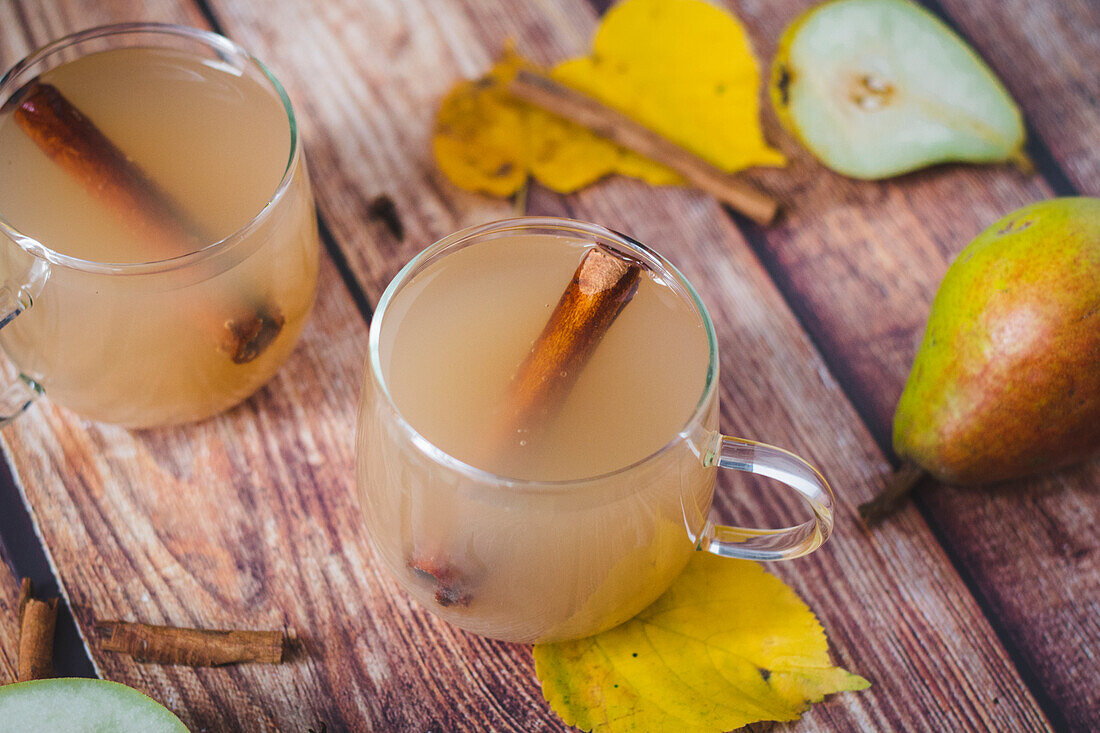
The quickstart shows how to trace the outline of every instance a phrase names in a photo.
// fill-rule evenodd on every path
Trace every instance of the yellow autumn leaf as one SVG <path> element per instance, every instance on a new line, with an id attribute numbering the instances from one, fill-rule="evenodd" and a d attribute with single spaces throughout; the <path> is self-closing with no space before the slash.
<path id="1" fill-rule="evenodd" d="M 596 35 L 591 55 L 564 62 L 550 72 L 551 76 L 615 107 L 723 169 L 733 171 L 753 165 L 783 165 L 782 155 L 768 147 L 759 128 L 757 94 L 759 71 L 742 26 L 734 17 L 700 0 L 625 0 L 607 13 Z M 520 67 L 535 67 L 507 48 L 503 58 L 483 79 L 461 82 L 450 90 L 441 103 L 433 133 L 433 150 L 441 170 L 459 187 L 505 197 L 518 190 L 529 175 L 557 192 L 569 193 L 616 172 L 658 185 L 683 183 L 680 177 L 668 168 L 622 148 L 580 126 L 510 97 L 504 89 Z"/>
<path id="2" fill-rule="evenodd" d="M 702 0 L 624 0 L 606 13 L 596 34 L 590 55 L 562 63 L 551 72 L 554 79 L 601 100 L 716 166 L 730 172 L 756 165 L 782 166 L 785 162 L 783 155 L 766 144 L 758 122 L 760 73 L 744 27 L 734 16 Z"/>
<path id="3" fill-rule="evenodd" d="M 441 171 L 459 187 L 503 197 L 512 194 L 522 186 L 529 174 L 529 118 L 532 108 L 507 97 L 502 88 L 523 64 L 522 60 L 506 51 L 505 58 L 482 79 L 462 82 L 455 86 L 445 97 L 437 114 L 433 136 L 433 151 Z"/>
<path id="4" fill-rule="evenodd" d="M 501 60 L 481 79 L 459 83 L 444 98 L 437 114 L 433 136 L 433 151 L 440 168 L 458 187 L 506 197 L 520 188 L 530 174 L 550 188 L 562 193 L 572 192 L 615 172 L 639 177 L 653 184 L 672 184 L 680 181 L 677 174 L 613 143 L 584 128 L 531 105 L 513 99 L 505 89 L 519 69 L 535 67 L 508 46 Z"/>
<path id="5" fill-rule="evenodd" d="M 756 563 L 697 553 L 671 587 L 659 599 L 633 619 L 613 629 L 585 639 L 534 646 L 534 659 L 544 696 L 566 723 L 585 730 L 618 733 L 673 731 L 680 733 L 719 733 L 764 720 L 787 721 L 796 719 L 812 704 L 835 692 L 866 689 L 871 683 L 830 663 L 826 633 L 805 603 L 787 586 Z"/>

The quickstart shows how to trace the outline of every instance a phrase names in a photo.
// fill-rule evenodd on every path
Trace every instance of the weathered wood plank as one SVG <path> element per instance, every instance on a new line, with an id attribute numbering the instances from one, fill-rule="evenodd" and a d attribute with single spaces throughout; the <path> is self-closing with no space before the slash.
<path id="1" fill-rule="evenodd" d="M 0 685 L 14 682 L 16 678 L 19 631 L 18 614 L 18 602 L 20 591 L 19 579 L 13 574 L 2 556 L 0 556 Z"/>
<path id="2" fill-rule="evenodd" d="M 194 25 L 202 22 L 202 17 L 195 5 L 174 2 L 131 0 L 111 0 L 107 2 L 85 0 L 74 2 L 9 2 L 0 4 L 0 67 L 6 68 L 41 44 L 70 32 L 105 23 L 139 20 L 182 23 Z M 6 565 L 0 571 L 0 656 L 0 673 L 5 681 L 15 680 L 14 665 L 16 660 L 18 631 L 14 606 L 5 606 L 5 601 L 9 600 L 9 580 L 17 585 L 10 600 L 13 604 L 18 596 L 18 582 Z M 58 633 L 65 634 L 68 627 L 60 628 L 68 621 L 60 620 Z M 4 379 L 10 378 L 10 370 L 4 369 Z"/>
<path id="3" fill-rule="evenodd" d="M 28 53 L 44 43 L 72 32 L 99 25 L 123 22 L 163 22 L 202 26 L 204 19 L 198 7 L 192 3 L 169 0 L 64 0 L 47 0 L 43 2 L 13 0 L 0 5 L 0 61 L 6 69 Z"/>
<path id="4" fill-rule="evenodd" d="M 782 224 L 763 231 L 746 227 L 763 259 L 882 446 L 889 444 L 892 414 L 924 328 L 928 307 L 949 261 L 982 229 L 1015 208 L 1054 194 L 1039 176 L 1025 176 L 1006 167 L 943 166 L 882 183 L 853 182 L 824 169 L 777 127 L 770 112 L 766 116 L 766 134 L 792 158 L 788 170 L 756 173 L 752 177 L 791 203 Z M 948 551 L 972 586 L 1003 640 L 1013 648 L 1031 685 L 1063 724 L 1082 731 L 1100 727 L 1100 650 L 1100 547 L 1094 528 L 1100 520 L 1100 465 L 1095 464 L 987 493 L 936 486 L 924 492 L 922 506 Z M 771 58 L 780 31 L 808 2 L 759 3 L 743 14 L 761 57 Z M 1028 50 L 994 31 L 975 25 L 974 35 L 1002 48 L 1003 59 Z M 1082 104 L 1056 95 L 1047 103 L 1079 110 Z M 1087 132 L 1086 157 L 1098 158 Z M 971 8 L 993 11 L 994 3 L 974 3 Z M 1060 73 L 1054 65 L 1041 73 L 1054 77 Z M 1083 162 L 1080 171 L 1087 173 L 1095 163 Z M 1031 65 L 1012 61 L 1020 73 Z"/>
<path id="5" fill-rule="evenodd" d="M 616 182 L 567 200 L 535 194 L 532 212 L 572 213 L 621 228 L 669 253 L 696 282 L 715 311 L 728 360 L 723 363 L 727 428 L 795 447 L 822 464 L 845 496 L 841 534 L 824 554 L 779 570 L 810 600 L 834 635 L 842 662 L 869 675 L 878 684 L 870 693 L 841 698 L 810 713 L 805 728 L 883 728 L 919 724 L 941 729 L 1040 728 L 1046 724 L 985 620 L 923 523 L 910 511 L 899 523 L 872 537 L 861 534 L 852 520 L 851 503 L 870 495 L 887 466 L 738 233 L 712 202 L 689 192 L 651 190 L 628 182 Z M 419 2 L 330 3 L 317 10 L 258 11 L 229 1 L 212 3 L 230 34 L 267 54 L 313 120 L 312 139 L 322 208 L 373 298 L 402 262 L 427 243 L 459 225 L 505 215 L 507 207 L 453 190 L 432 167 L 427 146 L 433 103 L 455 77 L 484 71 L 505 36 L 517 37 L 523 50 L 549 61 L 584 48 L 594 20 L 591 9 L 579 1 L 529 6 L 505 2 L 457 3 Z M 384 191 L 397 201 L 409 235 L 402 244 L 363 224 L 367 200 Z M 776 517 L 780 504 L 763 497 L 726 503 L 723 508 L 753 521 Z"/>
<path id="6" fill-rule="evenodd" d="M 265 390 L 225 416 L 180 429 L 133 432 L 85 421 L 44 401 L 3 432 L 6 446 L 83 634 L 89 635 L 97 618 L 110 617 L 204 627 L 292 627 L 302 640 L 302 648 L 286 665 L 197 670 L 138 664 L 125 657 L 92 651 L 98 673 L 140 688 L 175 710 L 193 730 L 434 730 L 531 730 L 560 726 L 537 694 L 527 648 L 485 642 L 450 629 L 409 603 L 377 566 L 362 531 L 352 496 L 352 441 L 366 326 L 329 261 L 322 268 L 318 307 L 295 356 Z M 128 9 L 60 5 L 47 8 L 9 8 L 2 27 L 21 23 L 19 13 L 38 13 L 23 44 L 4 45 L 5 64 L 34 45 L 84 26 L 140 15 Z M 192 6 L 151 8 L 157 18 L 202 23 Z"/>
<path id="7" fill-rule="evenodd" d="M 545 713 L 529 685 L 513 693 L 512 668 L 521 667 L 520 680 L 531 680 L 529 654 L 525 649 L 480 641 L 445 627 L 408 603 L 377 564 L 362 534 L 352 495 L 352 437 L 365 328 L 330 266 L 325 266 L 317 313 L 300 349 L 267 389 L 226 416 L 183 429 L 132 432 L 75 419 L 63 410 L 44 403 L 6 432 L 17 468 L 63 580 L 80 627 L 88 634 L 96 619 L 106 617 L 204 627 L 294 628 L 304 647 L 287 665 L 195 670 L 147 665 L 92 649 L 101 675 L 144 689 L 174 709 L 192 728 L 305 730 L 325 723 L 330 730 L 461 729 L 467 720 L 501 730 L 528 729 Z M 489 696 L 481 688 L 498 674 L 506 677 Z"/>
<path id="8" fill-rule="evenodd" d="M 965 0 L 940 0 L 943 9 L 995 69 L 1024 110 L 1026 117 L 1078 191 L 1086 195 L 1100 195 L 1100 157 L 1095 150 L 1100 137 L 1100 21 L 1100 4 L 1092 0 L 1061 0 L 1057 2 L 1028 2 L 1024 0 L 973 3 Z"/>
<path id="9" fill-rule="evenodd" d="M 104 675 L 143 687 L 181 713 L 192 727 L 304 728 L 325 721 L 331 729 L 533 729 L 558 727 L 539 699 L 526 649 L 476 639 L 438 623 L 408 603 L 372 561 L 351 502 L 351 428 L 365 331 L 330 266 L 325 269 L 318 313 L 293 361 L 261 395 L 224 417 L 180 430 L 132 433 L 84 422 L 45 404 L 5 432 L 16 464 L 84 630 L 95 616 L 126 615 L 143 620 L 206 625 L 293 625 L 305 638 L 305 654 L 286 667 L 196 671 L 142 666 L 113 656 L 95 655 Z M 425 141 L 432 103 L 448 80 L 439 68 L 478 72 L 505 32 L 552 58 L 582 47 L 592 14 L 567 4 L 533 10 L 496 5 L 465 12 L 446 3 L 388 3 L 218 10 L 231 33 L 272 63 L 303 111 L 324 208 L 374 296 L 408 254 L 460 224 L 502 214 L 507 209 L 449 189 L 432 170 Z M 856 534 L 847 505 L 844 532 L 825 554 L 783 571 L 822 615 L 836 642 L 840 661 L 874 678 L 873 693 L 845 696 L 812 712 L 803 728 L 897 727 L 918 721 L 931 727 L 1024 729 L 1045 725 L 978 611 L 919 519 L 909 512 L 896 527 L 870 538 Z M 568 202 L 583 216 L 618 225 L 669 252 L 706 291 L 727 344 L 737 344 L 738 361 L 723 363 L 729 428 L 791 445 L 821 463 L 851 500 L 865 497 L 884 463 L 751 256 L 711 203 L 687 193 L 655 192 L 621 182 Z M 406 244 L 397 245 L 380 225 L 364 224 L 367 201 L 383 189 L 395 195 L 407 222 L 416 220 Z M 768 518 L 778 510 L 770 501 L 739 504 L 747 519 Z M 697 239 L 715 259 L 714 273 L 691 250 Z M 564 205 L 552 196 L 535 203 L 548 211 Z M 734 316 L 729 311 L 741 300 L 755 306 Z"/>

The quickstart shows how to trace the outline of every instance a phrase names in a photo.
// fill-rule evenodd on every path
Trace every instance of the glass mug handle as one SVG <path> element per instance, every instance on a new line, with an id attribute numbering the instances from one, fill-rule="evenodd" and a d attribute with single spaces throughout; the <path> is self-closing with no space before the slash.
<path id="1" fill-rule="evenodd" d="M 763 561 L 785 560 L 803 556 L 819 548 L 830 536 L 834 522 L 834 498 L 830 487 L 820 473 L 807 462 L 787 450 L 748 440 L 718 435 L 714 446 L 705 457 L 706 464 L 755 474 L 776 480 L 794 490 L 807 503 L 814 517 L 800 525 L 779 529 L 755 529 L 717 525 L 709 521 L 696 540 L 696 548 L 722 556 Z"/>
<path id="2" fill-rule="evenodd" d="M 41 290 L 49 275 L 48 267 L 44 261 L 37 260 L 28 273 L 27 284 L 22 286 L 7 284 L 0 286 L 0 328 L 7 326 L 18 316 L 33 305 L 33 299 Z M 0 426 L 6 425 L 29 407 L 42 393 L 42 387 L 36 382 L 21 373 L 15 382 L 0 390 Z"/>

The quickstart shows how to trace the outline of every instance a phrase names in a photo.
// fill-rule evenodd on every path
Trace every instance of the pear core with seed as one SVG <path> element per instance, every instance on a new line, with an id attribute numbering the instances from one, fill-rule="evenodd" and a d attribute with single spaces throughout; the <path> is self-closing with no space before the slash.
<path id="1" fill-rule="evenodd" d="M 810 9 L 792 23 L 781 38 L 772 69 L 770 95 L 781 123 L 826 166 L 847 176 L 864 179 L 885 178 L 942 162 L 1015 162 L 1026 167 L 1024 152 L 1025 130 L 1020 112 L 1001 82 L 964 41 L 930 12 L 908 0 L 833 0 Z"/>

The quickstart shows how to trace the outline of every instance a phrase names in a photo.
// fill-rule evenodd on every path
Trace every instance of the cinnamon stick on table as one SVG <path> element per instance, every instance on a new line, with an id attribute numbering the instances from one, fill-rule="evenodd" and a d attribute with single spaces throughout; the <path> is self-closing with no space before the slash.
<path id="1" fill-rule="evenodd" d="M 178 204 L 136 165 L 54 86 L 33 80 L 4 106 L 15 106 L 13 117 L 19 126 L 46 155 L 77 179 L 88 192 L 131 225 L 135 237 L 149 245 L 152 257 L 165 259 L 195 251 L 212 241 Z M 215 344 L 236 363 L 247 363 L 261 354 L 280 332 L 285 319 L 277 305 L 227 295 L 217 301 L 196 303 L 197 313 L 210 331 Z"/>
<path id="2" fill-rule="evenodd" d="M 586 95 L 530 70 L 520 70 L 506 88 L 515 97 L 588 128 L 622 146 L 665 165 L 679 173 L 692 185 L 711 194 L 734 209 L 763 225 L 773 221 L 778 211 L 778 202 L 745 182 L 714 166 L 627 116 Z"/>
<path id="3" fill-rule="evenodd" d="M 491 449 L 498 453 L 515 448 L 519 430 L 528 441 L 532 433 L 552 419 L 563 403 L 595 349 L 623 308 L 635 295 L 642 272 L 642 265 L 598 245 L 586 252 L 548 321 L 515 374 L 498 427 L 498 435 L 490 439 Z M 471 601 L 478 577 L 470 569 L 461 567 L 443 551 L 421 547 L 406 563 L 417 575 L 435 583 L 435 601 L 442 606 L 467 606 Z"/>
<path id="4" fill-rule="evenodd" d="M 100 648 L 107 651 L 129 654 L 137 661 L 176 665 L 199 666 L 215 666 L 245 662 L 280 663 L 283 659 L 287 636 L 280 631 L 224 630 L 204 630 L 118 621 L 105 621 L 97 624 L 97 631 L 100 636 Z"/>
<path id="5" fill-rule="evenodd" d="M 51 677 L 53 673 L 52 660 L 58 602 L 56 597 L 43 601 L 34 597 L 33 582 L 28 578 L 23 578 L 21 585 L 18 607 L 18 614 L 20 630 L 18 647 L 17 682 Z"/>

